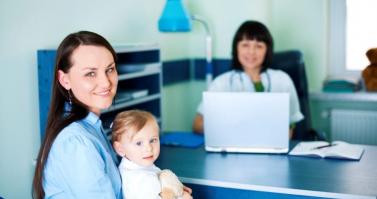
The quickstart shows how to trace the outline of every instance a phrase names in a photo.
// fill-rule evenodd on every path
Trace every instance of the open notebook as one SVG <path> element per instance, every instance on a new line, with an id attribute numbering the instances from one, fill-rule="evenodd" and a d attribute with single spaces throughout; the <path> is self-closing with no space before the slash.
<path id="1" fill-rule="evenodd" d="M 309 156 L 313 157 L 332 158 L 345 159 L 356 160 L 360 160 L 364 150 L 362 146 L 358 145 L 351 144 L 341 141 L 335 141 L 330 143 L 323 141 L 314 141 L 310 142 L 301 142 L 294 147 L 289 153 L 289 155 L 298 156 Z"/>

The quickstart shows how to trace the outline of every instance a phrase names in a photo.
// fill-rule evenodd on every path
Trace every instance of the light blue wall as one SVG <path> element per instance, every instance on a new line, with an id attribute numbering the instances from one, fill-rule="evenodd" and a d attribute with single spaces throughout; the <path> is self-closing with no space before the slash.
<path id="1" fill-rule="evenodd" d="M 213 40 L 213 56 L 217 58 L 226 58 L 230 57 L 231 44 L 235 31 L 243 21 L 252 19 L 261 21 L 262 22 L 269 26 L 271 23 L 271 0 L 239 0 L 235 1 L 227 0 L 220 1 L 216 0 L 191 0 L 187 2 L 192 14 L 201 16 L 208 21 L 211 29 Z M 192 35 L 190 38 L 190 57 L 204 57 L 205 48 L 204 31 L 203 27 L 197 22 L 194 25 Z"/>
<path id="2" fill-rule="evenodd" d="M 327 0 L 274 0 L 272 4 L 272 23 L 271 28 L 274 38 L 275 44 L 275 50 L 299 49 L 303 52 L 309 84 L 309 91 L 318 91 L 322 88 L 322 83 L 327 74 L 328 56 L 328 2 Z"/>
<path id="3" fill-rule="evenodd" d="M 249 19 L 259 20 L 269 25 L 271 22 L 271 0 L 237 0 L 237 4 L 233 1 L 221 1 L 221 3 L 217 0 L 191 0 L 186 2 L 191 14 L 200 16 L 207 21 L 210 27 L 211 34 L 213 41 L 213 58 L 230 58 L 231 43 L 233 38 L 234 33 L 242 21 Z M 197 106 L 201 99 L 201 92 L 207 87 L 204 81 L 193 81 L 171 85 L 164 87 L 163 94 L 163 126 L 164 130 L 173 131 L 173 130 L 190 131 L 192 126 L 192 121 L 196 113 Z M 192 31 L 187 42 L 187 47 L 189 51 L 188 56 L 192 58 L 204 58 L 205 54 L 205 32 L 203 26 L 198 22 L 194 22 Z"/>
<path id="4" fill-rule="evenodd" d="M 162 94 L 163 118 L 162 122 L 163 126 L 163 130 L 168 131 L 191 131 L 192 123 L 194 117 L 196 113 L 197 106 L 201 99 L 201 93 L 205 88 L 206 86 L 204 81 L 190 81 L 188 82 L 165 86 Z"/>
<path id="5" fill-rule="evenodd" d="M 275 46 L 275 51 L 280 51 L 292 49 L 298 49 L 303 52 L 306 65 L 310 91 L 319 91 L 323 80 L 327 74 L 327 56 L 328 26 L 327 28 L 328 2 L 324 0 L 237 0 L 237 4 L 231 1 L 205 0 L 190 0 L 188 5 L 192 14 L 198 14 L 207 20 L 212 31 L 213 43 L 213 58 L 230 58 L 231 54 L 231 44 L 235 31 L 242 22 L 246 20 L 258 20 L 266 24 L 269 28 L 274 38 Z M 164 87 L 164 99 L 168 99 L 163 102 L 163 126 L 165 130 L 179 130 L 190 131 L 192 122 L 195 115 L 197 106 L 201 99 L 201 92 L 205 90 L 206 86 L 204 81 L 189 81 L 178 85 L 168 86 Z M 193 58 L 204 58 L 205 54 L 205 32 L 202 26 L 198 23 L 194 23 L 193 30 L 188 42 L 190 47 L 189 56 Z"/>
<path id="6" fill-rule="evenodd" d="M 37 49 L 50 48 L 56 48 L 60 41 L 69 33 L 84 29 L 97 32 L 108 38 L 112 44 L 116 45 L 124 43 L 147 42 L 159 42 L 163 44 L 163 57 L 172 59 L 180 56 L 185 57 L 187 49 L 181 46 L 187 35 L 179 35 L 164 41 L 166 36 L 158 34 L 156 22 L 166 0 L 114 0 L 110 1 L 94 0 L 84 0 L 78 1 L 72 0 L 58 1 L 38 0 L 32 1 L 10 0 L 0 0 L 0 85 L 1 89 L 0 108 L 0 196 L 7 198 L 31 198 L 31 185 L 34 167 L 32 162 L 36 157 L 40 143 L 39 132 L 37 66 L 36 53 Z M 170 42 L 174 44 L 172 48 L 166 49 Z"/>
<path id="7" fill-rule="evenodd" d="M 160 42 L 162 60 L 168 60 L 191 57 L 204 57 L 203 29 L 195 24 L 193 33 L 175 34 L 162 34 L 157 31 L 157 21 L 166 0 L 114 0 L 105 2 L 100 0 L 88 0 L 76 1 L 72 0 L 58 1 L 38 0 L 32 1 L 10 0 L 0 0 L 0 86 L 1 90 L 0 109 L 0 196 L 7 198 L 30 198 L 31 184 L 33 173 L 33 161 L 36 157 L 39 147 L 38 85 L 36 53 L 37 49 L 56 48 L 63 37 L 72 32 L 85 29 L 97 32 L 108 38 L 112 44 L 117 45 L 124 43 L 147 42 Z M 322 23 L 326 18 L 326 4 L 324 0 L 240 0 L 234 1 L 226 0 L 222 1 L 214 0 L 187 0 L 186 3 L 192 11 L 199 14 L 208 19 L 213 30 L 214 44 L 214 56 L 218 58 L 225 58 L 230 57 L 230 44 L 234 33 L 239 24 L 246 19 L 255 19 L 266 23 L 272 30 L 278 49 L 284 49 L 296 47 L 304 50 L 310 69 L 309 79 L 318 86 L 318 77 L 322 77 L 325 73 L 326 47 L 325 43 L 326 23 Z M 163 90 L 163 121 L 165 130 L 188 130 L 191 126 L 191 119 L 195 113 L 196 106 L 200 100 L 200 91 L 205 88 L 205 83 L 197 80 L 186 83 L 167 86 Z M 308 16 L 301 21 L 291 13 L 296 13 L 300 17 Z M 312 24 L 316 26 L 307 27 Z"/>
<path id="8" fill-rule="evenodd" d="M 320 90 L 322 82 L 327 74 L 328 34 L 328 1 L 324 0 L 267 0 L 263 1 L 255 0 L 238 0 L 236 5 L 234 1 L 221 1 L 221 3 L 215 0 L 191 0 L 189 4 L 191 10 L 193 14 L 198 14 L 207 19 L 213 31 L 212 33 L 214 46 L 213 55 L 216 58 L 230 58 L 231 52 L 231 44 L 235 31 L 242 22 L 246 20 L 257 20 L 266 24 L 269 28 L 273 36 L 275 44 L 275 51 L 279 51 L 291 49 L 298 49 L 302 51 L 304 55 L 304 60 L 308 68 L 309 84 L 310 91 L 316 91 Z M 190 41 L 190 57 L 204 57 L 204 31 L 200 24 L 196 23 L 195 24 Z"/>

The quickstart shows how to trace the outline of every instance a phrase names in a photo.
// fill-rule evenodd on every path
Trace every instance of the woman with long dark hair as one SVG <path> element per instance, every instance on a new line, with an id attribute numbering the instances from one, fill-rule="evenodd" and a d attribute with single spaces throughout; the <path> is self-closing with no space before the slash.
<path id="1" fill-rule="evenodd" d="M 117 168 L 118 161 L 114 152 L 104 133 L 99 117 L 102 110 L 110 107 L 116 92 L 118 77 L 115 64 L 116 55 L 114 50 L 106 39 L 95 33 L 87 31 L 81 31 L 69 35 L 62 41 L 57 50 L 52 95 L 45 136 L 38 155 L 33 184 L 33 198 L 122 198 L 120 175 Z"/>

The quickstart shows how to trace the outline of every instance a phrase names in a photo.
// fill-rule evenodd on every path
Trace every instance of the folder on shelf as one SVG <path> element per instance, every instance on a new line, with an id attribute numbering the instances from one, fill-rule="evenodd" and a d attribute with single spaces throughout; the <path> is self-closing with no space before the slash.
<path id="1" fill-rule="evenodd" d="M 131 94 L 134 99 L 137 98 L 144 97 L 148 95 L 148 91 L 147 89 L 143 89 L 141 90 L 130 90 Z"/>
<path id="2" fill-rule="evenodd" d="M 204 143 L 204 137 L 201 135 L 195 134 L 192 132 L 180 132 L 174 131 L 176 132 L 165 132 L 160 138 L 160 142 L 162 145 L 171 146 L 183 147 L 192 148 L 196 148 L 202 146 Z"/>
<path id="3" fill-rule="evenodd" d="M 121 64 L 117 66 L 117 70 L 119 74 L 133 73 L 138 72 L 145 70 L 145 64 Z"/>
<path id="4" fill-rule="evenodd" d="M 135 99 L 147 96 L 148 94 L 148 89 L 142 89 L 140 90 L 127 90 L 121 91 L 123 90 L 118 91 L 115 98 L 115 103 L 120 103 L 134 99 Z"/>
<path id="5" fill-rule="evenodd" d="M 326 80 L 324 81 L 322 90 L 325 92 L 337 93 L 344 92 L 354 92 L 359 90 L 360 88 L 360 83 L 358 79 L 347 77 L 330 77 Z"/>

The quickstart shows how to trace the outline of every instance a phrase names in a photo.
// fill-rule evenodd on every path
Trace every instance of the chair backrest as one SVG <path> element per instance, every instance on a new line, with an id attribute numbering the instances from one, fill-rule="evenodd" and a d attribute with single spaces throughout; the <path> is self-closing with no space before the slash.
<path id="1" fill-rule="evenodd" d="M 296 88 L 299 100 L 301 112 L 302 112 L 305 118 L 303 120 L 296 124 L 295 132 L 294 133 L 293 139 L 302 140 L 313 140 L 314 136 L 311 129 L 311 120 L 309 103 L 308 86 L 306 74 L 305 69 L 305 65 L 303 60 L 303 56 L 301 52 L 297 50 L 290 50 L 288 51 L 284 51 L 278 52 L 274 54 L 272 63 L 271 68 L 278 69 L 286 72 L 291 78 Z"/>

